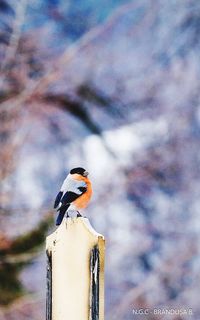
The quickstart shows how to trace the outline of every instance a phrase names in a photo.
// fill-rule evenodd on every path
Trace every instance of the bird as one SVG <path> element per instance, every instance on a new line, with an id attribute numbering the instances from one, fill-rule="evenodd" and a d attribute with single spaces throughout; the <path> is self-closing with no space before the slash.
<path id="1" fill-rule="evenodd" d="M 62 185 L 60 190 L 57 195 L 54 203 L 54 207 L 59 213 L 56 220 L 56 224 L 57 226 L 61 224 L 66 212 L 67 212 L 67 219 L 69 216 L 68 211 L 73 210 L 77 211 L 77 217 L 83 217 L 78 210 L 85 208 L 90 200 L 92 195 L 92 187 L 90 179 L 88 177 L 89 173 L 85 169 L 81 167 L 77 167 L 72 169 L 71 169 L 69 173 L 65 179 Z"/>

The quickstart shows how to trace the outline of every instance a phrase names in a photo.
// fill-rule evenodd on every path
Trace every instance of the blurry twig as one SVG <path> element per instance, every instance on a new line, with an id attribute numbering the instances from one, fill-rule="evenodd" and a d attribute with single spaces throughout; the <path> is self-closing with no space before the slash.
<path id="1" fill-rule="evenodd" d="M 1 110 L 6 109 L 11 109 L 19 107 L 20 105 L 32 96 L 37 93 L 41 95 L 48 86 L 50 84 L 57 80 L 63 72 L 63 66 L 67 66 L 76 56 L 78 53 L 86 48 L 101 35 L 107 34 L 109 30 L 111 30 L 114 23 L 124 15 L 131 10 L 138 7 L 136 6 L 140 5 L 134 1 L 132 1 L 125 5 L 120 7 L 111 17 L 109 17 L 106 23 L 102 25 L 99 25 L 88 32 L 82 36 L 82 38 L 73 44 L 68 48 L 64 52 L 61 57 L 57 60 L 56 64 L 41 78 L 37 81 L 29 80 L 26 87 L 20 94 L 15 96 L 15 101 L 11 103 L 10 99 L 5 101 L 1 104 Z"/>
<path id="2" fill-rule="evenodd" d="M 69 96 L 60 94 L 60 95 L 53 94 L 49 94 L 44 97 L 41 97 L 41 99 L 49 103 L 55 104 L 59 105 L 57 106 L 70 113 L 82 122 L 89 131 L 93 134 L 99 135 L 101 137 L 102 143 L 104 147 L 111 157 L 115 159 L 116 161 L 117 156 L 107 143 L 102 133 L 101 129 L 95 122 L 92 118 L 89 113 L 80 101 L 77 101 L 71 100 Z"/>
<path id="3" fill-rule="evenodd" d="M 33 260 L 40 252 L 40 250 L 38 249 L 30 253 L 27 253 L 15 255 L 8 255 L 2 259 L 0 259 L 0 265 L 7 264 L 20 264 L 25 263 L 25 264 Z"/>
<path id="4" fill-rule="evenodd" d="M 79 101 L 75 101 L 70 99 L 67 95 L 63 95 L 49 94 L 44 97 L 42 97 L 42 100 L 47 102 L 50 103 L 56 104 L 61 108 L 66 111 L 67 111 L 76 117 L 80 119 L 91 132 L 95 134 L 101 134 L 101 131 L 99 127 L 94 122 L 91 118 L 89 113 L 87 111 L 82 105 Z"/>
<path id="5" fill-rule="evenodd" d="M 14 58 L 17 51 L 19 41 L 21 34 L 21 28 L 24 22 L 26 8 L 27 0 L 20 0 L 16 5 L 16 16 L 13 23 L 12 29 L 13 31 L 11 35 L 10 40 L 5 53 L 5 57 L 2 63 L 1 68 L 1 72 L 6 72 L 6 68 L 9 62 Z M 1 80 L 1 85 L 5 79 L 6 75 L 5 73 L 4 76 Z"/>

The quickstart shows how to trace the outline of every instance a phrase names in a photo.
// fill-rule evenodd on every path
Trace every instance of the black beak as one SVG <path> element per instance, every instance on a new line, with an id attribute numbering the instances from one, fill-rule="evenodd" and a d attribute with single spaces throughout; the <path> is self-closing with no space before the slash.
<path id="1" fill-rule="evenodd" d="M 89 175 L 89 172 L 85 171 L 84 170 L 83 176 L 86 177 Z"/>

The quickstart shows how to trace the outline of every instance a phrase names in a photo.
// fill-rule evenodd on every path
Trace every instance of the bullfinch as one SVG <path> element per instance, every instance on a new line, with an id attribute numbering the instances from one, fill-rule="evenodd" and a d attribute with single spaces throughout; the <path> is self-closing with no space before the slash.
<path id="1" fill-rule="evenodd" d="M 63 219 L 66 212 L 67 212 L 67 217 L 69 217 L 68 212 L 70 210 L 77 210 L 77 217 L 82 217 L 78 210 L 82 209 L 86 207 L 91 197 L 92 193 L 92 189 L 91 182 L 88 177 L 88 172 L 84 168 L 78 167 L 71 170 L 64 181 L 59 192 L 56 197 L 54 205 L 54 209 L 55 207 L 59 213 L 56 221 L 56 225 L 60 225 Z"/>

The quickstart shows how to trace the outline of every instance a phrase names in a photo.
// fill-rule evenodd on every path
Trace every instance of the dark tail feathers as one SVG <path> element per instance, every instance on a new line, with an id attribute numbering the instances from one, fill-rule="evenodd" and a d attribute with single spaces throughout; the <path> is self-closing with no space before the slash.
<path id="1" fill-rule="evenodd" d="M 62 206 L 58 209 L 59 213 L 56 220 L 56 224 L 57 226 L 61 224 L 65 214 L 70 205 L 71 204 L 63 206 Z"/>

